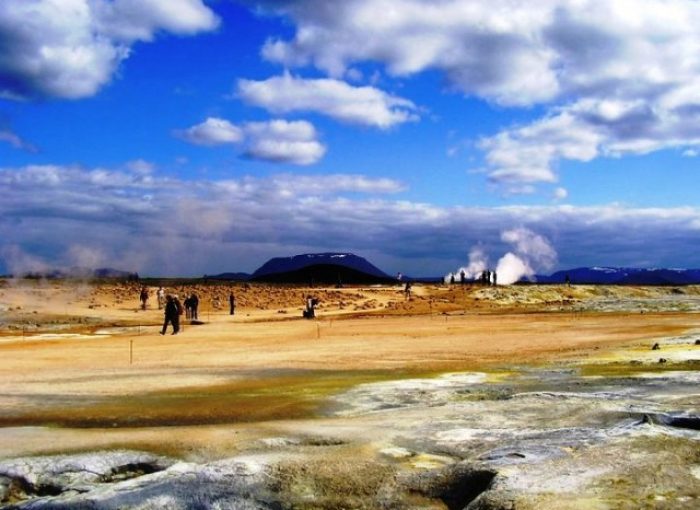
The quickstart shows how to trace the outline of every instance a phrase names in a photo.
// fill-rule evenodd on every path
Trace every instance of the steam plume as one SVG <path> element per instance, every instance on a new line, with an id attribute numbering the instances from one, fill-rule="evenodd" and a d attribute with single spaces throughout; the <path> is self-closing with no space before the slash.
<path id="1" fill-rule="evenodd" d="M 535 270 L 544 269 L 551 269 L 556 263 L 558 255 L 547 239 L 526 228 L 518 228 L 502 232 L 501 239 L 505 242 L 511 244 L 515 253 L 509 252 L 500 259 L 497 266 L 498 279 L 500 284 L 506 285 L 514 283 L 524 278 L 530 279 L 535 275 Z"/>
<path id="2" fill-rule="evenodd" d="M 531 279 L 538 270 L 549 270 L 557 263 L 557 253 L 546 238 L 526 228 L 516 228 L 501 232 L 501 240 L 505 243 L 511 245 L 511 250 L 501 257 L 496 265 L 497 281 L 499 285 L 510 285 L 524 278 Z M 469 253 L 469 266 L 459 268 L 455 273 L 451 273 L 445 276 L 445 282 L 449 282 L 454 277 L 458 282 L 462 271 L 469 280 L 477 279 L 488 267 L 488 257 L 482 246 L 475 246 Z"/>

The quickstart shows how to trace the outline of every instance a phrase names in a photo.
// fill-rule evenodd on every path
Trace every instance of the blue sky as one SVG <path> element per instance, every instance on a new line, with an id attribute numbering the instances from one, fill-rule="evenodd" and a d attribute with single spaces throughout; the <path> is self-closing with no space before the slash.
<path id="1" fill-rule="evenodd" d="M 353 251 L 389 272 L 428 275 L 444 274 L 471 263 L 496 268 L 510 252 L 524 275 L 584 265 L 700 267 L 697 191 L 700 137 L 700 30 L 696 26 L 700 6 L 692 0 L 604 1 L 549 0 L 538 2 L 455 0 L 242 1 L 222 0 L 5 0 L 0 6 L 0 273 L 77 265 L 118 267 L 152 275 L 190 275 L 254 269 L 270 257 L 322 251 Z"/>

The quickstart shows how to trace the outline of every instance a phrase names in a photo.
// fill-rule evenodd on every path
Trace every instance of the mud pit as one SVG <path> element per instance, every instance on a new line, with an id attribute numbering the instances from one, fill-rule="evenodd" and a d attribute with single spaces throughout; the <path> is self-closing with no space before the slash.
<path id="1" fill-rule="evenodd" d="M 0 353 L 0 500 L 4 506 L 28 508 L 122 507 L 353 508 L 697 508 L 700 496 L 700 390 L 700 355 L 696 288 L 684 289 L 682 308 L 673 299 L 673 289 L 565 287 L 466 288 L 417 287 L 415 300 L 405 302 L 399 288 L 351 289 L 235 288 L 240 307 L 232 318 L 220 305 L 230 288 L 179 288 L 181 292 L 199 292 L 203 325 L 186 327 L 179 336 L 159 336 L 159 310 L 137 311 L 137 290 L 123 286 L 79 287 L 53 284 L 1 289 Z M 323 297 L 318 321 L 300 320 L 301 300 L 310 291 Z"/>

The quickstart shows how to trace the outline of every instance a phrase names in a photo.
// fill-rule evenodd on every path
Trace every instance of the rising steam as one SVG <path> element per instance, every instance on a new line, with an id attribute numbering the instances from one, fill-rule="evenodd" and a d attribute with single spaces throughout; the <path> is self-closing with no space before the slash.
<path id="1" fill-rule="evenodd" d="M 511 246 L 511 250 L 501 257 L 496 265 L 497 283 L 501 285 L 510 285 L 522 279 L 532 279 L 537 270 L 550 270 L 557 262 L 557 253 L 546 238 L 526 228 L 517 228 L 501 232 L 501 240 Z M 483 248 L 478 246 L 470 250 L 468 267 L 458 269 L 456 273 L 450 273 L 444 279 L 448 283 L 454 275 L 458 282 L 461 273 L 464 272 L 466 278 L 470 280 L 477 279 L 484 270 L 488 269 L 488 258 Z"/>
<path id="2" fill-rule="evenodd" d="M 445 276 L 445 282 L 449 283 L 453 277 L 458 281 L 461 277 L 461 274 L 464 273 L 466 279 L 471 280 L 476 279 L 488 266 L 488 258 L 483 248 L 479 246 L 475 246 L 469 253 L 469 264 L 465 267 L 460 267 L 455 273 L 451 273 Z"/>

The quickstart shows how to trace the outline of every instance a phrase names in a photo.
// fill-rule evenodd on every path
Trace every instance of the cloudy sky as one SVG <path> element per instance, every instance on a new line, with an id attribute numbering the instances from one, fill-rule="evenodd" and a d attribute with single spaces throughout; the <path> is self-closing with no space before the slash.
<path id="1" fill-rule="evenodd" d="M 0 273 L 77 265 L 129 269 L 148 275 L 195 275 L 254 270 L 269 257 L 321 251 L 349 251 L 364 256 L 389 273 L 441 275 L 467 264 L 475 250 L 493 264 L 510 251 L 541 272 L 587 265 L 700 267 L 700 23 L 700 2 L 691 0 L 343 0 L 236 1 L 227 0 L 1 0 L 0 5 Z"/>

